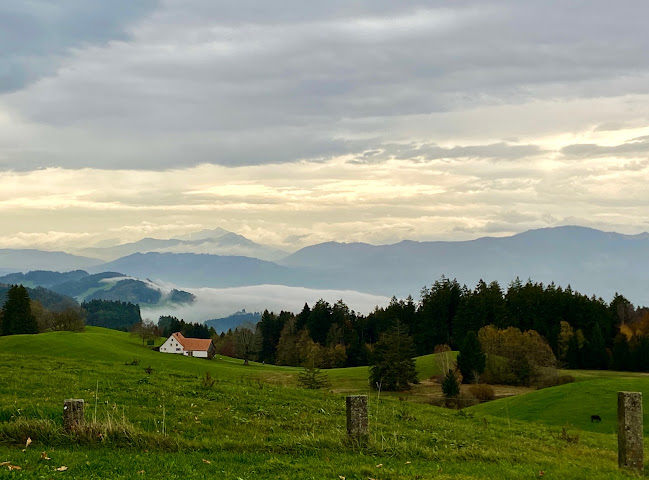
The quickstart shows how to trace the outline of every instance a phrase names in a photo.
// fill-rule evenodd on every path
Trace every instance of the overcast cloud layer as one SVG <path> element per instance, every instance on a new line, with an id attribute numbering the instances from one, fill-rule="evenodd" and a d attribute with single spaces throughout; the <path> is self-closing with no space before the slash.
<path id="1" fill-rule="evenodd" d="M 52 6 L 47 1 L 0 6 L 0 216 L 0 247 L 78 248 L 110 239 L 129 241 L 146 236 L 167 237 L 219 226 L 259 241 L 290 248 L 326 240 L 388 242 L 404 239 L 465 239 L 487 234 L 503 235 L 534 228 L 571 223 L 630 233 L 647 230 L 649 131 L 649 4 L 643 1 L 523 2 L 515 0 L 270 2 L 264 1 L 167 0 L 143 2 L 78 0 Z"/>

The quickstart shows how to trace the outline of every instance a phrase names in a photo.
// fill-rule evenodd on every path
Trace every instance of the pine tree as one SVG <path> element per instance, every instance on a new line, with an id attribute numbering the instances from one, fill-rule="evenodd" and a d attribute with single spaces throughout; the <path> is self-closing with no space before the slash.
<path id="1" fill-rule="evenodd" d="M 308 389 L 316 389 L 329 388 L 331 384 L 328 378 L 327 374 L 312 366 L 306 366 L 303 371 L 298 374 L 298 386 Z"/>
<path id="2" fill-rule="evenodd" d="M 383 390 L 398 391 L 410 389 L 410 383 L 418 383 L 414 358 L 415 352 L 414 343 L 411 336 L 407 334 L 405 326 L 397 320 L 394 326 L 382 336 L 380 340 L 375 345 L 370 368 L 370 383 L 373 388 L 379 387 Z"/>
<path id="3" fill-rule="evenodd" d="M 35 316 L 32 314 L 30 306 L 30 299 L 26 288 L 21 285 L 12 285 L 7 293 L 7 298 L 4 304 L 3 309 L 2 335 L 27 334 L 34 334 L 38 333 L 38 325 Z"/>
<path id="4" fill-rule="evenodd" d="M 442 391 L 445 397 L 449 398 L 453 398 L 458 396 L 460 392 L 460 386 L 458 381 L 455 375 L 452 370 L 448 370 L 442 384 Z"/>
<path id="5" fill-rule="evenodd" d="M 468 383 L 472 381 L 477 380 L 476 376 L 484 373 L 486 362 L 486 356 L 483 352 L 477 336 L 474 331 L 469 331 L 464 339 L 457 358 L 457 365 L 463 377 L 463 382 Z"/>
<path id="6" fill-rule="evenodd" d="M 627 338 L 624 334 L 620 333 L 614 338 L 613 353 L 613 366 L 615 370 L 622 371 L 630 370 L 631 364 L 631 355 Z"/>
<path id="7" fill-rule="evenodd" d="M 568 346 L 566 354 L 565 361 L 567 368 L 572 369 L 577 369 L 580 367 L 579 360 L 579 348 L 577 336 L 573 335 L 568 342 Z"/>
<path id="8" fill-rule="evenodd" d="M 606 369 L 608 365 L 608 355 L 606 351 L 606 344 L 599 325 L 595 324 L 589 344 L 589 367 L 595 369 Z"/>

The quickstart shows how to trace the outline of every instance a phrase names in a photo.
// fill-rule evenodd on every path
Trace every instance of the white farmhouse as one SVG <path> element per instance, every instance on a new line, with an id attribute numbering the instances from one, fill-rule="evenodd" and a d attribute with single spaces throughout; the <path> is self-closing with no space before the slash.
<path id="1" fill-rule="evenodd" d="M 215 353 L 215 347 L 210 339 L 185 338 L 179 331 L 171 335 L 163 344 L 160 348 L 160 352 L 169 353 L 181 354 L 186 356 L 190 356 L 204 358 L 212 358 Z"/>

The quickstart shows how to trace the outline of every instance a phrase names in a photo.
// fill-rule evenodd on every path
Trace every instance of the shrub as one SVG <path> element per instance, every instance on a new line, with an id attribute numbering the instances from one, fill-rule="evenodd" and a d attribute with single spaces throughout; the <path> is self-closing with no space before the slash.
<path id="1" fill-rule="evenodd" d="M 456 397 L 444 397 L 436 399 L 432 399 L 429 404 L 443 408 L 456 409 L 460 409 L 475 405 L 479 403 L 475 397 L 469 393 L 461 393 Z"/>
<path id="2" fill-rule="evenodd" d="M 571 444 L 578 444 L 580 439 L 580 437 L 579 433 L 571 434 L 567 431 L 565 427 L 563 427 L 561 432 L 558 436 L 559 439 Z"/>
<path id="3" fill-rule="evenodd" d="M 201 379 L 201 384 L 203 388 L 210 389 L 214 386 L 216 382 L 215 378 L 211 376 L 210 372 L 206 372 L 202 378 Z"/>
<path id="4" fill-rule="evenodd" d="M 484 384 L 474 384 L 469 387 L 470 392 L 478 401 L 483 402 L 494 400 L 495 396 L 494 389 L 490 385 Z"/>

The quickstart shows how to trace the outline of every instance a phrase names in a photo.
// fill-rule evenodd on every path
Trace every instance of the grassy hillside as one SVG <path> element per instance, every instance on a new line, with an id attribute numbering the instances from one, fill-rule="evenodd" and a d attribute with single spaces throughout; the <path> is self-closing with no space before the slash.
<path id="1" fill-rule="evenodd" d="M 379 403 L 375 393 L 370 394 L 370 438 L 365 445 L 346 441 L 344 395 L 320 391 L 306 391 L 292 386 L 297 369 L 258 365 L 245 367 L 237 360 L 223 358 L 212 361 L 156 353 L 140 345 L 137 339 L 123 333 L 90 327 L 84 334 L 58 333 L 0 338 L 0 464 L 7 462 L 22 469 L 10 471 L 0 466 L 0 478 L 72 478 L 77 479 L 206 478 L 251 479 L 255 478 L 406 479 L 416 478 L 463 479 L 538 478 L 541 471 L 549 479 L 611 479 L 632 477 L 616 468 L 616 436 L 582 431 L 579 443 L 569 443 L 559 437 L 560 428 L 443 409 L 382 396 Z M 63 398 L 85 398 L 87 419 L 92 425 L 82 432 L 67 435 L 60 429 Z M 338 381 L 359 382 L 366 377 L 367 369 L 330 372 L 335 387 Z M 431 358 L 420 359 L 422 371 L 435 365 Z M 206 371 L 216 380 L 212 386 L 205 378 Z M 34 441 L 26 449 L 27 437 Z"/>
<path id="2" fill-rule="evenodd" d="M 642 391 L 644 399 L 649 398 L 649 377 L 645 374 L 620 374 L 620 377 L 614 377 L 607 374 L 600 378 L 594 378 L 552 388 L 540 390 L 471 407 L 467 411 L 482 415 L 491 415 L 505 418 L 543 423 L 549 425 L 562 426 L 595 432 L 612 434 L 617 432 L 617 391 Z M 649 409 L 644 410 L 644 422 L 645 434 L 649 433 Z M 591 423 L 590 415 L 600 415 L 602 422 Z"/>

